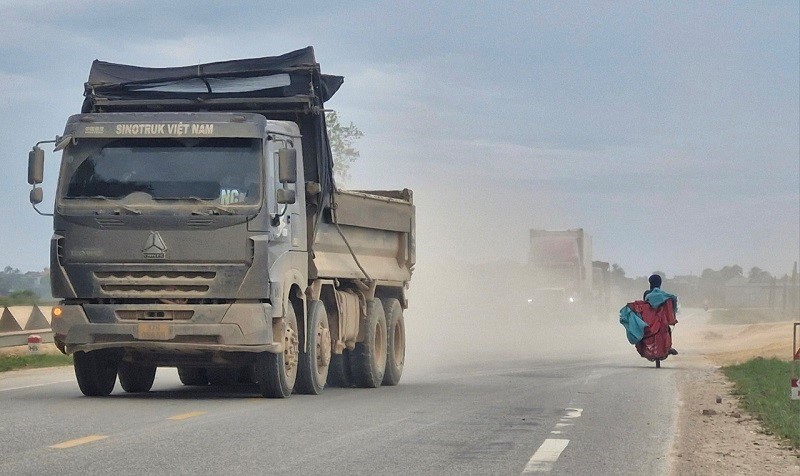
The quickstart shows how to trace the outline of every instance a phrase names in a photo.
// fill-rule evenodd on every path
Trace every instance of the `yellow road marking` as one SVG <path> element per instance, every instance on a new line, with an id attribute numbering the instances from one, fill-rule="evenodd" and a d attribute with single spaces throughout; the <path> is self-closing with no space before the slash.
<path id="1" fill-rule="evenodd" d="M 61 443 L 50 446 L 50 448 L 58 449 L 62 449 L 69 448 L 97 441 L 104 439 L 108 437 L 107 435 L 91 435 L 84 437 L 80 438 L 66 441 Z"/>
<path id="2" fill-rule="evenodd" d="M 206 414 L 208 412 L 202 411 L 197 411 L 193 412 L 190 412 L 173 416 L 172 417 L 168 417 L 169 420 L 175 420 L 173 421 L 182 420 Z"/>

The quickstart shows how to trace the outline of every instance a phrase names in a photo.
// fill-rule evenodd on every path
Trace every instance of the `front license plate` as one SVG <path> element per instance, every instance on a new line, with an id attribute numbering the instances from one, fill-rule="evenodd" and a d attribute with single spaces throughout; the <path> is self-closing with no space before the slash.
<path id="1" fill-rule="evenodd" d="M 141 340 L 168 340 L 172 338 L 169 325 L 165 323 L 140 323 L 138 326 L 138 333 L 137 338 Z"/>

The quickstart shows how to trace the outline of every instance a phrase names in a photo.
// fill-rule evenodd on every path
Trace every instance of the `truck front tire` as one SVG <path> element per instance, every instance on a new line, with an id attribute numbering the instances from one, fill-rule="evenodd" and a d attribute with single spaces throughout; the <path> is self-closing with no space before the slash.
<path id="1" fill-rule="evenodd" d="M 405 332 L 403 310 L 399 301 L 395 298 L 390 298 L 386 299 L 382 299 L 383 307 L 385 312 L 387 331 L 387 354 L 385 371 L 381 385 L 393 386 L 398 384 L 401 378 L 403 370 L 405 355 Z"/>
<path id="2" fill-rule="evenodd" d="M 119 364 L 118 373 L 120 384 L 125 392 L 132 393 L 148 392 L 152 387 L 156 372 L 156 366 L 141 365 L 124 361 Z"/>
<path id="3" fill-rule="evenodd" d="M 308 340 L 305 352 L 300 352 L 297 382 L 295 391 L 300 394 L 319 395 L 323 390 L 327 381 L 331 356 L 331 341 L 327 311 L 322 301 L 314 300 L 309 303 L 306 336 Z"/>
<path id="4" fill-rule="evenodd" d="M 280 353 L 261 352 L 256 357 L 254 365 L 254 377 L 258 383 L 259 390 L 262 396 L 270 398 L 286 398 L 290 396 L 294 388 L 297 377 L 298 365 L 298 354 L 299 346 L 296 316 L 290 303 L 286 307 L 282 340 L 284 345 L 284 350 Z"/>
<path id="5" fill-rule="evenodd" d="M 87 352 L 79 351 L 74 354 L 74 368 L 77 381 L 82 393 L 87 396 L 107 396 L 112 392 L 116 382 L 118 368 L 121 358 L 120 353 L 114 349 L 104 349 Z"/>
<path id="6" fill-rule="evenodd" d="M 367 302 L 367 313 L 364 331 L 364 341 L 356 343 L 350 357 L 351 372 L 355 385 L 364 388 L 376 388 L 381 385 L 385 372 L 387 351 L 386 340 L 386 320 L 383 306 L 379 299 L 374 299 Z"/>

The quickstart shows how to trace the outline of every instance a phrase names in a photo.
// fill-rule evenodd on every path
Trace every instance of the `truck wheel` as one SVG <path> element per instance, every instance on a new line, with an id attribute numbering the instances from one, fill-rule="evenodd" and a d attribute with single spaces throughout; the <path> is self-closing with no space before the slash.
<path id="1" fill-rule="evenodd" d="M 116 382 L 117 372 L 120 360 L 119 352 L 108 349 L 87 352 L 79 351 L 74 354 L 74 367 L 75 373 L 81 392 L 87 396 L 107 396 L 112 392 Z"/>
<path id="2" fill-rule="evenodd" d="M 258 383 L 260 392 L 264 397 L 273 398 L 288 398 L 291 394 L 296 382 L 298 366 L 298 352 L 299 346 L 296 317 L 291 304 L 289 304 L 286 311 L 283 335 L 284 350 L 280 353 L 261 352 L 256 357 L 254 365 L 254 376 Z"/>
<path id="3" fill-rule="evenodd" d="M 180 380 L 185 386 L 205 386 L 209 385 L 209 381 L 206 369 L 205 368 L 183 367 L 178 367 L 177 369 Z"/>
<path id="4" fill-rule="evenodd" d="M 119 364 L 118 373 L 120 383 L 124 391 L 130 393 L 148 392 L 151 388 L 153 384 L 156 372 L 156 366 L 141 365 L 123 361 Z"/>
<path id="5" fill-rule="evenodd" d="M 350 369 L 350 350 L 344 349 L 341 354 L 332 354 L 328 372 L 327 387 L 337 387 L 348 388 L 352 386 L 352 379 Z"/>
<path id="6" fill-rule="evenodd" d="M 297 382 L 295 390 L 299 394 L 317 395 L 321 393 L 325 386 L 327 380 L 331 358 L 331 339 L 327 312 L 322 301 L 316 300 L 311 302 L 308 307 L 308 329 L 306 333 L 308 340 L 307 351 L 299 353 L 299 364 Z"/>
<path id="7" fill-rule="evenodd" d="M 383 379 L 386 365 L 386 322 L 384 310 L 380 300 L 374 299 L 368 302 L 363 342 L 357 342 L 352 352 L 350 360 L 352 377 L 356 386 L 367 388 L 376 388 L 380 386 Z"/>
<path id="8" fill-rule="evenodd" d="M 391 298 L 387 299 L 382 299 L 383 306 L 386 318 L 387 332 L 387 354 L 385 371 L 382 384 L 392 386 L 399 383 L 403 370 L 405 355 L 405 331 L 403 313 L 402 307 L 396 298 Z"/>

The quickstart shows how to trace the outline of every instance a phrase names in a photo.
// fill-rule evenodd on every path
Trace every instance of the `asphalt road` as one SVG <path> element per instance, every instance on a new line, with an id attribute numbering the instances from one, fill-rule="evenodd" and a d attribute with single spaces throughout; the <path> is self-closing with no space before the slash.
<path id="1" fill-rule="evenodd" d="M 469 340 L 468 333 L 452 336 L 457 345 L 443 345 L 446 340 L 422 339 L 425 345 L 410 348 L 405 373 L 400 386 L 375 389 L 328 389 L 320 396 L 295 395 L 285 400 L 263 399 L 250 387 L 183 387 L 174 369 L 159 368 L 153 390 L 147 394 L 125 394 L 118 385 L 109 398 L 86 398 L 80 393 L 71 368 L 45 369 L 0 374 L 0 474 L 342 474 L 519 475 L 525 471 L 558 474 L 666 474 L 677 409 L 674 378 L 679 369 L 680 360 L 668 361 L 658 371 L 626 343 L 621 326 L 611 324 L 526 334 L 512 331 L 510 353 L 491 352 L 479 341 L 493 338 L 492 333 Z M 427 332 L 423 329 L 408 333 L 410 339 Z"/>

